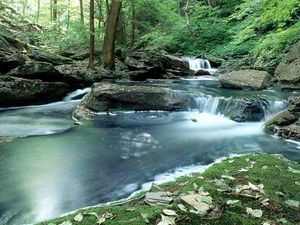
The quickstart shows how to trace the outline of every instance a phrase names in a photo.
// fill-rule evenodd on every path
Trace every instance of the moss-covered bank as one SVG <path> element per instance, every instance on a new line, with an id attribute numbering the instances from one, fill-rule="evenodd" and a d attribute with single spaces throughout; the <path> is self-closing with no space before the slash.
<path id="1" fill-rule="evenodd" d="M 300 167 L 299 163 L 290 161 L 280 156 L 260 153 L 225 159 L 220 163 L 215 164 L 203 173 L 195 173 L 190 176 L 180 177 L 175 181 L 158 186 L 154 185 L 150 191 L 157 192 L 158 189 L 172 193 L 176 196 L 171 204 L 164 206 L 152 206 L 148 205 L 144 202 L 145 194 L 140 194 L 134 199 L 123 204 L 107 205 L 87 209 L 83 209 L 69 215 L 46 222 L 40 223 L 40 225 L 57 224 L 67 225 L 72 224 L 81 224 L 86 225 L 93 224 L 105 224 L 109 225 L 128 224 L 134 225 L 151 224 L 172 224 L 170 223 L 159 223 L 164 213 L 169 214 L 165 219 L 175 220 L 176 225 L 222 224 L 226 225 L 233 224 L 300 224 L 300 209 L 299 205 L 300 197 Z M 191 194 L 202 195 L 201 201 L 208 205 L 210 209 L 206 212 L 197 213 L 191 206 L 181 200 L 182 196 L 192 195 Z M 165 209 L 170 209 L 171 211 L 163 211 Z M 169 216 L 175 212 L 175 216 Z"/>

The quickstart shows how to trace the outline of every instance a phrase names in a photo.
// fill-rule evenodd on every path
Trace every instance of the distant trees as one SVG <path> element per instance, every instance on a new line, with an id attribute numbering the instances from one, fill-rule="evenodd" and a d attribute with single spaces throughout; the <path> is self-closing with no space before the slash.
<path id="1" fill-rule="evenodd" d="M 112 0 L 106 23 L 105 35 L 104 36 L 103 49 L 102 56 L 103 54 L 102 60 L 103 68 L 110 70 L 113 70 L 115 67 L 115 52 L 114 54 L 115 48 L 115 36 L 117 27 L 118 19 L 119 17 L 122 4 L 122 0 Z"/>
<path id="2" fill-rule="evenodd" d="M 83 0 L 79 0 L 80 8 L 80 16 L 82 24 L 84 25 L 84 13 Z"/>

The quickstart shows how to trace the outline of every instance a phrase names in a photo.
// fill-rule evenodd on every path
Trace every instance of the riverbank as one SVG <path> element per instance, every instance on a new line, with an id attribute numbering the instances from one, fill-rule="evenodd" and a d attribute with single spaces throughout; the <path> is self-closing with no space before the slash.
<path id="1" fill-rule="evenodd" d="M 54 219 L 50 221 L 41 223 L 38 225 L 55 224 L 67 225 L 74 224 L 81 224 L 85 225 L 94 224 L 130 224 L 134 225 L 143 224 L 178 224 L 176 225 L 193 224 L 300 224 L 299 204 L 300 198 L 300 167 L 299 163 L 288 160 L 280 156 L 260 153 L 254 154 L 244 155 L 240 157 L 228 158 L 219 163 L 215 164 L 202 173 L 195 173 L 190 176 L 184 176 L 177 179 L 173 182 L 166 183 L 161 185 L 153 185 L 150 191 L 145 193 L 140 193 L 133 199 L 121 204 L 108 204 L 81 210 L 62 217 Z M 167 192 L 173 200 L 170 204 L 152 206 L 145 203 L 145 198 L 149 203 L 149 192 L 151 196 L 155 193 Z M 195 201 L 191 200 L 193 197 Z"/>

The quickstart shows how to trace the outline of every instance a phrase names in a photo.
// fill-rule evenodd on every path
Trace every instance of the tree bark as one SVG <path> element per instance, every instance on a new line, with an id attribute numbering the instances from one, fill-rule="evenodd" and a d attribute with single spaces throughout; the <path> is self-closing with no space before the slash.
<path id="1" fill-rule="evenodd" d="M 207 0 L 209 6 L 213 7 L 217 6 L 217 0 Z"/>
<path id="2" fill-rule="evenodd" d="M 57 0 L 53 0 L 53 17 L 52 15 L 53 21 L 57 21 L 58 10 L 57 7 Z"/>
<path id="3" fill-rule="evenodd" d="M 37 0 L 37 13 L 36 22 L 39 23 L 40 11 L 40 0 Z"/>
<path id="4" fill-rule="evenodd" d="M 102 0 L 96 0 L 96 1 L 99 11 L 98 24 L 98 28 L 102 27 L 101 26 L 101 22 L 104 22 L 103 15 L 102 4 Z"/>
<path id="5" fill-rule="evenodd" d="M 95 69 L 94 68 L 94 48 L 95 50 L 94 41 L 94 35 L 95 37 L 94 30 L 94 0 L 90 0 L 90 41 L 89 58 L 88 69 L 91 70 Z"/>
<path id="6" fill-rule="evenodd" d="M 134 46 L 135 38 L 136 34 L 135 36 L 136 24 L 136 20 L 135 5 L 135 0 L 131 0 L 132 5 L 131 6 L 132 13 L 131 22 L 131 37 L 130 48 L 132 49 Z"/>
<path id="7" fill-rule="evenodd" d="M 115 68 L 115 52 L 114 54 L 115 48 L 115 39 L 118 20 L 121 8 L 122 2 L 122 0 L 112 0 L 112 1 L 107 19 L 106 25 L 106 29 L 104 38 L 103 49 L 103 56 L 102 60 L 103 66 L 105 69 L 112 70 Z"/>
<path id="8" fill-rule="evenodd" d="M 69 29 L 70 21 L 71 18 L 69 17 L 71 17 L 70 12 L 70 6 L 71 8 L 70 0 L 68 0 L 68 4 L 67 17 L 67 31 Z"/>
<path id="9" fill-rule="evenodd" d="M 83 4 L 83 0 L 79 0 L 80 6 L 80 15 L 82 24 L 84 25 L 84 13 Z"/>
<path id="10" fill-rule="evenodd" d="M 22 8 L 23 6 L 22 13 L 24 17 L 26 15 L 26 11 L 28 4 L 28 0 L 25 0 L 23 3 Z"/>
<path id="11" fill-rule="evenodd" d="M 186 26 L 189 33 L 191 34 L 192 38 L 196 39 L 196 37 L 190 25 L 189 20 L 188 9 L 189 1 L 187 0 L 186 5 L 184 10 L 185 12 Z"/>
<path id="12" fill-rule="evenodd" d="M 54 20 L 53 19 L 53 0 L 50 0 L 50 21 Z"/>

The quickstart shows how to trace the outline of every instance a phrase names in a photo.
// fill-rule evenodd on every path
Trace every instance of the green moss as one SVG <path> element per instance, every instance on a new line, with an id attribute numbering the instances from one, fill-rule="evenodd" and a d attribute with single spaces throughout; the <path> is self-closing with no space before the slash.
<path id="1" fill-rule="evenodd" d="M 189 176 L 180 177 L 174 181 L 159 186 L 166 191 L 177 192 L 184 194 L 195 190 L 195 186 L 202 187 L 209 193 L 213 200 L 214 209 L 207 215 L 202 217 L 193 213 L 180 211 L 177 205 L 182 202 L 179 198 L 175 199 L 173 203 L 167 206 L 150 206 L 144 203 L 144 197 L 142 193 L 135 197 L 135 199 L 121 205 L 109 205 L 81 210 L 67 216 L 59 218 L 39 224 L 44 225 L 52 223 L 59 224 L 64 221 L 71 220 L 73 224 L 81 224 L 86 225 L 95 224 L 96 220 L 96 216 L 87 214 L 95 211 L 99 215 L 108 212 L 113 214 L 115 218 L 106 220 L 104 224 L 118 225 L 129 224 L 134 225 L 145 224 L 144 220 L 141 214 L 146 214 L 150 224 L 154 224 L 160 219 L 160 215 L 165 208 L 173 209 L 179 215 L 176 222 L 177 225 L 221 224 L 243 224 L 247 225 L 261 224 L 266 221 L 276 222 L 279 219 L 283 218 L 290 222 L 287 224 L 300 224 L 300 218 L 299 208 L 288 206 L 284 201 L 290 199 L 300 201 L 299 185 L 295 184 L 300 181 L 300 175 L 289 171 L 289 167 L 300 170 L 300 164 L 290 161 L 280 156 L 264 154 L 252 154 L 225 160 L 212 166 L 203 173 L 196 173 Z M 251 198 L 239 195 L 234 190 L 237 185 L 247 185 L 250 182 L 257 185 L 264 184 L 264 191 L 263 198 L 268 198 L 270 204 L 266 206 L 262 205 L 259 199 Z M 218 186 L 214 183 L 214 179 L 221 179 L 222 174 L 234 177 L 234 180 L 224 179 L 225 184 L 232 188 L 230 192 L 222 192 L 218 191 Z M 246 206 L 255 209 L 260 209 L 264 212 L 262 218 L 254 218 L 246 213 Z M 84 220 L 79 223 L 74 221 L 74 216 L 80 212 L 84 213 Z M 241 201 L 234 205 L 226 205 L 226 201 L 235 199 Z M 247 168 L 248 171 L 238 171 L 243 168 Z"/>

